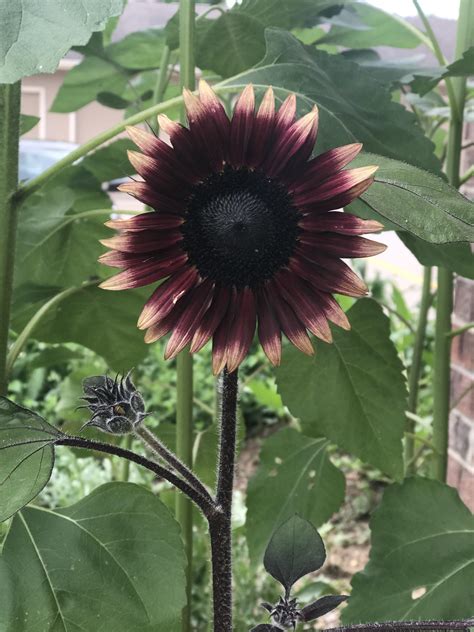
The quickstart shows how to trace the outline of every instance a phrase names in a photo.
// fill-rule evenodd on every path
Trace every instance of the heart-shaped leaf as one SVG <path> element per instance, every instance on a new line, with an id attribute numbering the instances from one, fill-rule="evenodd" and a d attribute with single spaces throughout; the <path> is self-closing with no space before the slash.
<path id="1" fill-rule="evenodd" d="M 291 588 L 296 581 L 305 575 L 319 569 L 324 563 L 326 556 L 324 544 L 319 534 L 313 525 L 308 521 L 295 514 L 279 527 L 272 536 L 264 555 L 264 564 L 266 571 L 284 586 L 286 595 L 289 595 Z"/>
<path id="2" fill-rule="evenodd" d="M 5 398 L 0 397 L 0 522 L 8 518 L 18 511 L 36 497 L 50 479 L 54 463 L 54 450 L 53 443 L 60 433 L 39 416 L 33 412 L 17 405 Z"/>

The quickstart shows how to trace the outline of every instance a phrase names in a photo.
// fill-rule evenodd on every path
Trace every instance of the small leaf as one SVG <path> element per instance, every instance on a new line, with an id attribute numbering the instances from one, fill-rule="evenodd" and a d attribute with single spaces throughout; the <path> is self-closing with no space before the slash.
<path id="1" fill-rule="evenodd" d="M 341 613 L 344 624 L 392 620 L 405 621 L 427 619 L 449 620 L 472 617 L 472 588 L 474 584 L 474 517 L 460 499 L 456 490 L 440 482 L 419 477 L 407 478 L 402 485 L 392 485 L 385 492 L 381 503 L 370 521 L 372 547 L 369 562 L 363 572 L 357 573 L 352 580 L 353 589 L 348 607 Z"/>
<path id="2" fill-rule="evenodd" d="M 29 115 L 20 114 L 20 135 L 24 135 L 31 130 L 37 125 L 40 120 L 40 117 Z"/>
<path id="3" fill-rule="evenodd" d="M 13 83 L 26 76 L 41 73 L 51 73 L 55 71 L 61 59 L 73 45 L 85 45 L 93 32 L 103 30 L 109 18 L 121 14 L 125 0 L 81 0 L 81 2 L 70 2 L 70 0 L 28 0 L 28 2 L 0 2 L 0 23 L 2 27 L 2 36 L 0 42 L 0 83 Z"/>
<path id="4" fill-rule="evenodd" d="M 250 632 L 281 632 L 282 629 L 280 627 L 274 626 L 270 624 L 260 624 L 250 630 Z"/>
<path id="5" fill-rule="evenodd" d="M 327 595 L 302 608 L 301 612 L 304 621 L 309 622 L 314 620 L 320 617 L 338 607 L 342 603 L 350 598 L 345 595 Z"/>
<path id="6" fill-rule="evenodd" d="M 97 102 L 106 107 L 114 109 L 125 109 L 129 106 L 131 102 L 112 92 L 100 91 L 96 96 Z"/>
<path id="7" fill-rule="evenodd" d="M 0 398 L 0 522 L 7 519 L 36 497 L 50 479 L 54 463 L 54 450 L 53 443 L 60 434 L 56 429 L 35 413 L 17 405 L 5 398 Z"/>
<path id="8" fill-rule="evenodd" d="M 178 525 L 169 511 L 154 494 L 140 486 L 127 483 L 112 483 L 101 486 L 81 501 L 67 508 L 54 511 L 38 507 L 28 507 L 16 516 L 4 544 L 0 568 L 6 564 L 9 572 L 1 591 L 13 608 L 0 611 L 0 629 L 27 632 L 51 631 L 64 632 L 110 630 L 138 632 L 176 631 L 181 618 L 181 611 L 186 602 L 184 569 L 185 557 Z"/>
<path id="9" fill-rule="evenodd" d="M 284 586 L 287 596 L 296 581 L 305 575 L 319 569 L 324 563 L 326 556 L 324 544 L 318 532 L 312 524 L 295 514 L 279 527 L 272 536 L 264 555 L 264 564 L 266 571 Z"/>

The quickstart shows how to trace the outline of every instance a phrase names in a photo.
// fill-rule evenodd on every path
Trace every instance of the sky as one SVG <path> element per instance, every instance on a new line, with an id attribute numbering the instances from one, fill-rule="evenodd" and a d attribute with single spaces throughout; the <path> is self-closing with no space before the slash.
<path id="1" fill-rule="evenodd" d="M 459 0 L 420 0 L 421 6 L 426 15 L 434 15 L 445 18 L 457 19 L 459 8 Z M 369 3 L 382 9 L 390 13 L 394 13 L 406 17 L 416 15 L 416 10 L 412 0 L 368 0 Z"/>

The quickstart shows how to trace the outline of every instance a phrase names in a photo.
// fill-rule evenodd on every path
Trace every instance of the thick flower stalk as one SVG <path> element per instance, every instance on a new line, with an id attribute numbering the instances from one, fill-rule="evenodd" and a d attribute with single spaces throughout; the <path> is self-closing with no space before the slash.
<path id="1" fill-rule="evenodd" d="M 318 108 L 296 121 L 296 97 L 291 94 L 276 112 L 273 91 L 269 87 L 257 111 L 253 87 L 248 85 L 238 99 L 231 120 L 209 85 L 201 80 L 198 95 L 184 91 L 189 128 L 159 116 L 160 128 L 169 135 L 170 144 L 138 128 L 128 128 L 130 136 L 143 153 L 129 152 L 130 161 L 143 180 L 124 184 L 121 188 L 155 210 L 129 219 L 111 221 L 106 224 L 120 233 L 102 243 L 111 249 L 100 258 L 101 262 L 124 270 L 101 284 L 111 291 L 140 287 L 165 279 L 153 292 L 139 318 L 138 327 L 146 330 L 145 340 L 151 343 L 171 332 L 164 357 L 173 358 L 188 344 L 194 353 L 213 338 L 213 372 L 234 371 L 246 356 L 257 328 L 259 341 L 273 365 L 280 364 L 282 333 L 305 354 L 314 353 L 308 332 L 330 343 L 332 338 L 328 320 L 348 330 L 349 322 L 332 294 L 337 293 L 358 297 L 367 294 L 366 286 L 341 258 L 366 257 L 380 253 L 386 246 L 366 239 L 360 235 L 381 230 L 381 224 L 337 211 L 362 194 L 371 185 L 376 167 L 343 169 L 361 151 L 361 144 L 352 144 L 330 150 L 311 159 L 318 128 Z"/>

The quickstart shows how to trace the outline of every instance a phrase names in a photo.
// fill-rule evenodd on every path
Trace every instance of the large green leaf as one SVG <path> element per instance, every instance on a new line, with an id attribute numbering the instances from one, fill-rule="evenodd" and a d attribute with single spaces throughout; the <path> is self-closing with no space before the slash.
<path id="1" fill-rule="evenodd" d="M 267 29 L 265 34 L 267 46 L 266 56 L 258 67 L 228 80 L 225 84 L 242 88 L 249 83 L 254 83 L 257 88 L 269 85 L 274 87 L 277 98 L 281 100 L 293 91 L 299 98 L 299 114 L 308 111 L 316 102 L 320 111 L 319 133 L 316 148 L 319 153 L 335 146 L 353 142 L 363 142 L 365 150 L 405 161 L 438 173 L 441 165 L 433 152 L 434 145 L 425 137 L 414 116 L 399 104 L 393 102 L 389 90 L 372 77 L 369 71 L 339 55 L 332 55 L 304 46 L 289 33 L 275 29 Z"/>
<path id="2" fill-rule="evenodd" d="M 0 7 L 0 24 L 2 24 L 2 36 L 0 40 L 0 83 L 13 83 L 23 77 L 43 72 L 54 72 L 60 60 L 73 45 L 86 44 L 93 32 L 103 30 L 110 17 L 121 13 L 125 0 L 82 0 L 78 3 L 67 0 L 28 0 L 28 2 L 1 2 Z"/>
<path id="3" fill-rule="evenodd" d="M 414 27 L 407 21 L 391 13 L 386 12 L 379 8 L 366 3 L 354 2 L 344 9 L 341 14 L 329 20 L 332 26 L 328 34 L 317 43 L 331 44 L 337 44 L 349 48 L 367 48 L 375 46 L 391 46 L 399 48 L 414 48 L 421 43 Z"/>
<path id="4" fill-rule="evenodd" d="M 185 601 L 184 553 L 178 526 L 165 506 L 150 492 L 136 485 L 125 483 L 113 483 L 102 486 L 73 506 L 57 511 L 33 507 L 27 508 L 15 518 L 4 545 L 2 557 L 10 570 L 10 581 L 1 588 L 7 591 L 11 607 L 0 613 L 0 629 L 33 632 L 49 630 L 56 632 L 98 631 L 157 632 L 161 630 L 176 631 Z"/>
<path id="5" fill-rule="evenodd" d="M 98 256 L 104 251 L 98 240 L 107 237 L 107 231 L 103 225 L 107 218 L 107 214 L 88 216 L 83 212 L 111 207 L 111 200 L 101 188 L 101 183 L 89 172 L 80 166 L 67 169 L 45 187 L 27 199 L 20 209 L 19 218 L 15 280 L 17 286 L 27 283 L 35 283 L 41 285 L 57 285 L 63 287 L 78 285 L 91 276 L 96 275 L 104 268 L 97 263 Z"/>
<path id="6" fill-rule="evenodd" d="M 127 150 L 132 150 L 137 148 L 129 139 L 124 138 L 115 141 L 101 148 L 85 157 L 81 162 L 81 166 L 91 172 L 96 179 L 100 182 L 106 182 L 128 176 L 133 173 L 133 167 L 131 166 L 127 156 Z"/>
<path id="7" fill-rule="evenodd" d="M 372 546 L 369 562 L 363 572 L 356 574 L 352 581 L 353 589 L 348 607 L 343 611 L 342 617 L 345 623 L 355 623 L 373 621 L 430 619 L 448 620 L 472 617 L 474 578 L 474 520 L 470 512 L 460 499 L 456 490 L 437 481 L 419 478 L 406 479 L 403 485 L 395 485 L 386 490 L 382 502 L 371 520 Z"/>
<path id="8" fill-rule="evenodd" d="M 154 28 L 136 32 L 130 34 L 118 42 L 112 44 L 105 48 L 105 54 L 108 59 L 124 68 L 132 70 L 141 70 L 160 67 L 159 66 L 165 41 L 165 35 L 163 30 Z"/>
<path id="9" fill-rule="evenodd" d="M 52 444 L 58 435 L 56 429 L 39 416 L 31 411 L 15 404 L 5 398 L 0 397 L 0 522 L 8 518 L 36 497 L 46 484 L 50 478 L 54 462 L 54 449 Z"/>
<path id="10" fill-rule="evenodd" d="M 474 241 L 474 204 L 461 194 L 444 180 L 429 172 L 419 169 L 400 161 L 393 160 L 380 156 L 364 153 L 356 158 L 350 165 L 356 167 L 372 164 L 379 166 L 374 182 L 360 198 L 346 208 L 350 211 L 362 215 L 379 216 L 380 221 L 389 220 L 391 227 L 395 226 L 404 231 L 408 231 L 420 238 L 433 243 L 461 242 Z"/>
<path id="11" fill-rule="evenodd" d="M 312 357 L 307 357 L 290 345 L 285 349 L 281 366 L 277 371 L 278 388 L 284 402 L 293 414 L 301 419 L 304 433 L 314 437 L 326 436 L 340 446 L 397 479 L 403 476 L 402 438 L 405 424 L 406 390 L 402 364 L 390 337 L 389 321 L 378 304 L 370 299 L 361 299 L 347 312 L 352 328 L 350 332 L 333 327 L 334 342 L 330 344 L 319 341 L 315 343 L 316 354 Z"/>
<path id="12" fill-rule="evenodd" d="M 94 286 L 89 286 L 77 291 L 63 300 L 55 309 L 48 312 L 34 331 L 34 337 L 38 340 L 54 344 L 58 343 L 73 342 L 86 346 L 106 359 L 107 363 L 114 369 L 122 372 L 140 363 L 147 354 L 149 346 L 144 343 L 143 334 L 136 326 L 137 318 L 149 293 L 148 289 L 142 290 L 129 290 L 125 292 L 110 292 Z M 18 306 L 18 316 L 14 313 L 13 326 L 16 331 L 21 330 L 38 308 L 39 303 L 31 303 L 25 307 L 26 297 Z"/>
<path id="13" fill-rule="evenodd" d="M 411 251 L 416 257 L 420 263 L 426 266 L 438 266 L 446 268 L 462 276 L 469 278 L 474 278 L 474 256 L 469 243 L 458 243 L 432 244 L 417 238 L 410 234 L 401 232 L 397 234 L 403 242 Z"/>
<path id="14" fill-rule="evenodd" d="M 260 454 L 260 467 L 249 483 L 247 498 L 247 510 L 246 531 L 250 557 L 255 563 L 260 561 L 271 532 L 296 513 L 317 526 L 329 519 L 339 508 L 344 499 L 345 480 L 343 475 L 331 462 L 327 453 L 328 441 L 305 436 L 293 429 L 283 429 L 266 440 Z"/>

